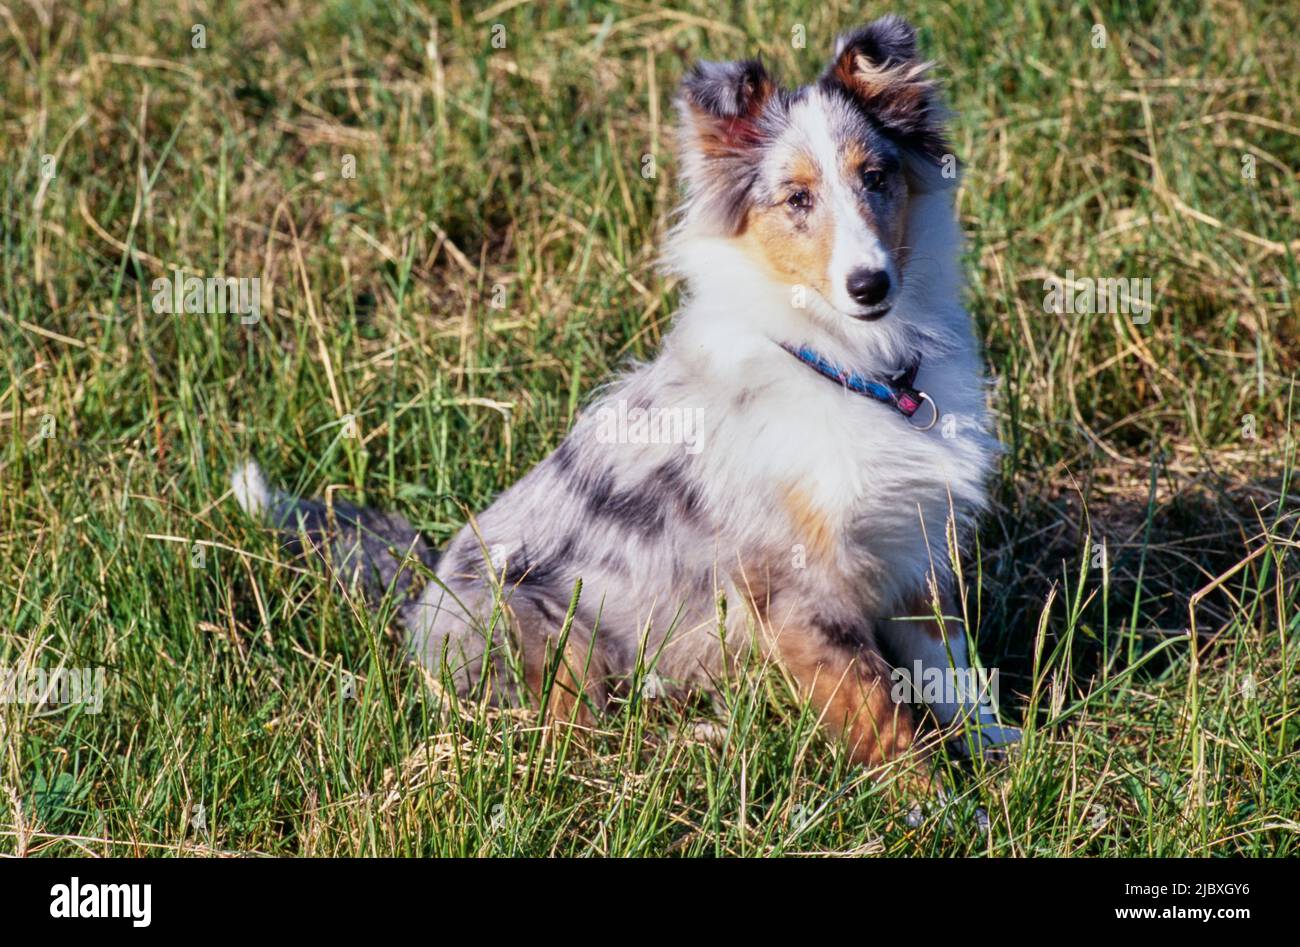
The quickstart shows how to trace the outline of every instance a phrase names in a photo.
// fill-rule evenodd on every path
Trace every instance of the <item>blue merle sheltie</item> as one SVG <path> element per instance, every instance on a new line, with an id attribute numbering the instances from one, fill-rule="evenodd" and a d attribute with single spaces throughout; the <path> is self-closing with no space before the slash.
<path id="1" fill-rule="evenodd" d="M 633 681 L 651 673 L 666 691 L 712 688 L 750 654 L 779 663 L 855 761 L 875 766 L 901 755 L 915 740 L 915 715 L 890 685 L 892 668 L 969 669 L 953 563 L 981 508 L 1000 445 L 991 437 L 980 351 L 961 300 L 956 174 L 936 85 L 907 22 L 889 15 L 839 39 L 824 74 L 803 89 L 782 89 L 758 61 L 700 62 L 685 77 L 678 96 L 680 161 L 686 191 L 666 254 L 667 268 L 684 279 L 684 301 L 657 357 L 603 387 L 555 450 L 462 529 L 439 555 L 399 516 L 295 497 L 271 488 L 253 463 L 234 473 L 233 490 L 241 505 L 326 557 L 338 578 L 394 603 L 413 657 L 461 692 L 509 705 L 536 703 L 572 723 L 587 722 Z M 966 733 L 966 747 L 1004 745 L 1019 738 L 981 701 L 945 693 L 928 700 L 939 725 Z M 691 437 L 648 437 L 608 424 L 610 417 L 691 418 Z"/>

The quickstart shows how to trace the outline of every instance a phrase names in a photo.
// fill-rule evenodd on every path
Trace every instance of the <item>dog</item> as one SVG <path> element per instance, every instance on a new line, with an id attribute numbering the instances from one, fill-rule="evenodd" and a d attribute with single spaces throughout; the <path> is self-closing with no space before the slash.
<path id="1" fill-rule="evenodd" d="M 758 61 L 700 62 L 685 75 L 677 99 L 685 196 L 669 236 L 665 267 L 684 280 L 684 301 L 657 357 L 628 371 L 598 393 L 557 448 L 457 534 L 440 556 L 400 516 L 296 497 L 271 488 L 255 463 L 237 468 L 231 482 L 238 503 L 328 559 L 339 578 L 393 604 L 413 657 L 457 689 L 507 706 L 545 700 L 549 713 L 587 722 L 633 681 L 652 673 L 665 692 L 708 690 L 755 650 L 780 664 L 856 762 L 873 768 L 901 756 L 916 740 L 916 715 L 890 684 L 893 667 L 966 671 L 970 665 L 955 590 L 954 555 L 987 504 L 986 485 L 1001 450 L 990 430 L 980 350 L 961 300 L 960 239 L 954 204 L 957 178 L 939 93 L 908 22 L 888 15 L 840 38 L 821 77 L 796 91 L 781 88 Z M 1000 725 L 988 704 L 967 692 L 932 697 L 928 708 L 948 733 L 962 727 L 975 751 L 1014 743 L 1019 731 Z"/>

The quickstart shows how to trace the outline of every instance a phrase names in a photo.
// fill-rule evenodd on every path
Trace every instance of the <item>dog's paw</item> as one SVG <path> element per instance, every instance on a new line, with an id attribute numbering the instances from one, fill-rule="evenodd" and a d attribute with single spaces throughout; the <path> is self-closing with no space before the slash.
<path id="1" fill-rule="evenodd" d="M 916 805 L 910 808 L 904 818 L 908 828 L 917 829 L 937 818 L 938 829 L 945 835 L 951 835 L 955 829 L 956 815 L 946 803 L 932 803 L 926 806 Z M 971 824 L 975 831 L 975 838 L 980 839 L 987 837 L 991 830 L 991 819 L 986 809 L 981 806 L 975 808 L 971 816 Z"/>

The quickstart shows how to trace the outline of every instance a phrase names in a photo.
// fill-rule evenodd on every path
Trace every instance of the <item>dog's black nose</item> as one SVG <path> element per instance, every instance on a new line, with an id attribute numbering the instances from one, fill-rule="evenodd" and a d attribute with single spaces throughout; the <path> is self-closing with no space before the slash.
<path id="1" fill-rule="evenodd" d="M 849 276 L 847 282 L 847 292 L 857 302 L 863 305 L 873 306 L 884 300 L 888 294 L 890 287 L 890 279 L 887 271 L 864 268 L 853 271 Z"/>

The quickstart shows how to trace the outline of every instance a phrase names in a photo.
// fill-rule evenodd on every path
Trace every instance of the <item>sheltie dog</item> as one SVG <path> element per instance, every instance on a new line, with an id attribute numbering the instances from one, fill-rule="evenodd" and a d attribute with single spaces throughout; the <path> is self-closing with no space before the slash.
<path id="1" fill-rule="evenodd" d="M 393 605 L 413 657 L 461 692 L 509 705 L 539 702 L 550 713 L 578 724 L 650 674 L 666 693 L 710 689 L 755 651 L 780 665 L 856 762 L 875 767 L 906 752 L 915 739 L 914 701 L 897 699 L 893 669 L 968 671 L 968 647 L 954 581 L 957 553 L 986 502 L 985 486 L 1000 449 L 990 430 L 980 352 L 961 298 L 959 227 L 955 219 L 956 165 L 945 131 L 946 116 L 910 24 L 889 15 L 839 39 L 823 75 L 794 92 L 781 88 L 758 61 L 700 62 L 686 75 L 678 96 L 680 161 L 686 193 L 666 251 L 667 270 L 684 278 L 684 301 L 656 359 L 634 367 L 598 393 L 557 448 L 459 532 L 440 556 L 399 516 L 295 497 L 270 488 L 254 463 L 238 468 L 231 483 L 238 502 L 325 557 L 339 579 Z M 1019 739 L 978 693 L 929 688 L 927 702 L 939 725 L 977 752 Z"/>

